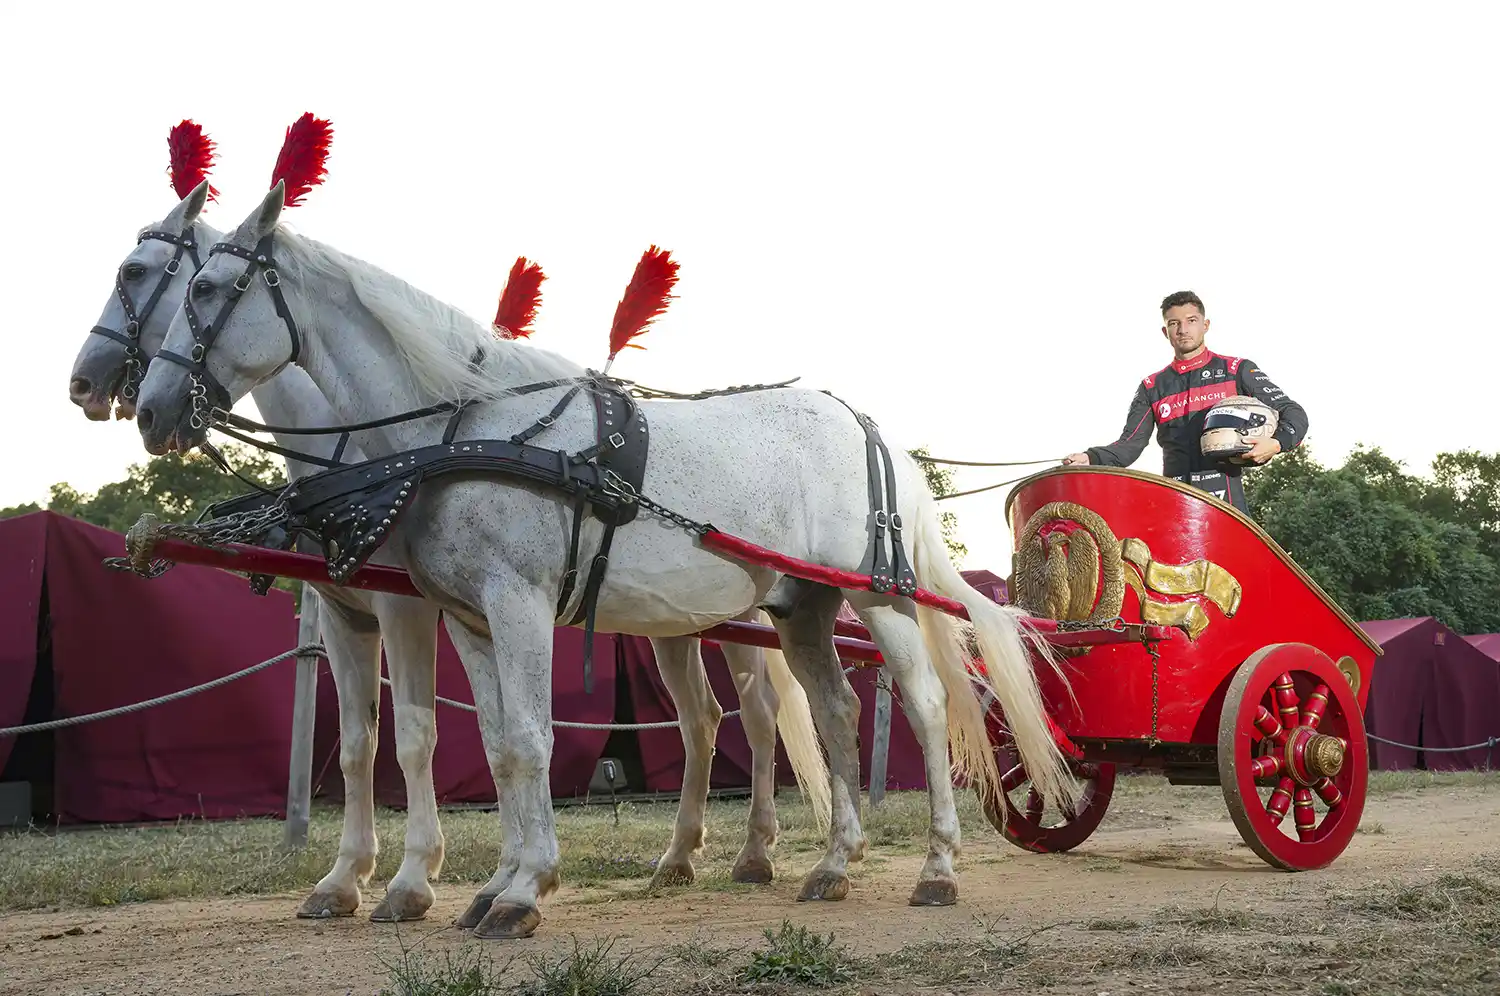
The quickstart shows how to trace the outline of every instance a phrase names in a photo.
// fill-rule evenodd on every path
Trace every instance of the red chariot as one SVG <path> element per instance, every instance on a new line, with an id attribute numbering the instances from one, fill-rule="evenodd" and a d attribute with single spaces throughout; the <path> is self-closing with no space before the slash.
<path id="1" fill-rule="evenodd" d="M 1207 494 L 1167 478 L 1128 469 L 1084 467 L 1047 470 L 1019 482 L 1006 503 L 1015 550 L 1010 598 L 1033 615 L 1071 626 L 1135 631 L 1141 640 L 1058 648 L 1066 681 L 1039 659 L 1037 670 L 1046 704 L 1086 791 L 1076 811 L 1045 818 L 1038 794 L 1026 790 L 1026 770 L 1013 763 L 1005 776 L 1006 805 L 989 807 L 989 819 L 1008 840 L 1032 851 L 1065 851 L 1083 842 L 1105 817 L 1119 768 L 1153 769 L 1180 785 L 1220 785 L 1231 817 L 1247 844 L 1266 862 L 1286 870 L 1326 867 L 1344 850 L 1358 827 L 1367 791 L 1368 755 L 1363 716 L 1378 645 L 1248 516 Z M 1003 759 L 1013 757 L 999 711 L 992 708 L 991 736 Z"/>

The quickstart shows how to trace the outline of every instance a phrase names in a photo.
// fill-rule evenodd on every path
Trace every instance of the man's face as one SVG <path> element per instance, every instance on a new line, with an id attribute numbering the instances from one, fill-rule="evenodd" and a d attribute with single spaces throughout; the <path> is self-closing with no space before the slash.
<path id="1" fill-rule="evenodd" d="M 1165 312 L 1163 334 L 1172 345 L 1176 356 L 1183 357 L 1192 354 L 1202 346 L 1210 323 L 1199 311 L 1195 305 L 1185 304 L 1171 307 Z"/>

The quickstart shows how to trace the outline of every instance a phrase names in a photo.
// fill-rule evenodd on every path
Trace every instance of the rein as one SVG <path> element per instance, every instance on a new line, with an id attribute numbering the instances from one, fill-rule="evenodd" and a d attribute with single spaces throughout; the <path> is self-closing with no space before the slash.
<path id="1" fill-rule="evenodd" d="M 141 327 L 155 309 L 171 280 L 180 270 L 184 251 L 191 255 L 195 273 L 202 265 L 197 254 L 197 243 L 189 234 L 194 226 L 189 225 L 181 234 L 150 229 L 138 235 L 137 246 L 147 240 L 161 241 L 176 246 L 176 250 L 142 309 L 137 310 L 135 302 L 125 285 L 122 267 L 117 270 L 115 290 L 127 320 L 122 331 L 96 325 L 89 331 L 122 344 L 126 347 L 125 375 L 119 394 L 125 401 L 133 403 L 136 399 L 150 361 L 148 356 L 143 363 L 140 357 L 139 340 Z"/>

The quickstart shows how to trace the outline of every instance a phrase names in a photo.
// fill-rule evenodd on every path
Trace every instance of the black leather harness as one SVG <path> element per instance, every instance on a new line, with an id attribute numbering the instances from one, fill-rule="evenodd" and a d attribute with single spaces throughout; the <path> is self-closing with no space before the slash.
<path id="1" fill-rule="evenodd" d="M 194 229 L 190 226 L 181 233 L 152 230 L 143 231 L 138 237 L 137 244 L 150 240 L 166 242 L 176 247 L 173 257 L 167 262 L 163 273 L 145 304 L 138 309 L 125 284 L 123 273 L 124 266 L 117 270 L 115 291 L 126 318 L 124 329 L 116 330 L 96 325 L 89 331 L 122 344 L 126 350 L 125 372 L 119 395 L 127 401 L 134 402 L 150 361 L 150 356 L 142 360 L 139 345 L 141 327 L 152 313 L 175 275 L 180 271 L 182 257 L 185 252 L 191 256 L 195 271 L 201 268 L 195 239 L 191 236 Z"/>

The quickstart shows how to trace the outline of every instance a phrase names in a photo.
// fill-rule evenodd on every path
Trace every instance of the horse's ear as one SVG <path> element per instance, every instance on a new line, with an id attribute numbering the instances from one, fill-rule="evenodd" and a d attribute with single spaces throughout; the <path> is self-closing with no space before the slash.
<path id="1" fill-rule="evenodd" d="M 284 205 L 285 197 L 285 181 L 279 182 L 266 194 L 252 221 L 256 241 L 274 232 Z"/>
<path id="2" fill-rule="evenodd" d="M 206 202 L 210 189 L 209 181 L 205 178 L 175 206 L 162 221 L 162 227 L 169 231 L 184 232 L 195 223 Z"/>

